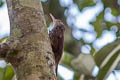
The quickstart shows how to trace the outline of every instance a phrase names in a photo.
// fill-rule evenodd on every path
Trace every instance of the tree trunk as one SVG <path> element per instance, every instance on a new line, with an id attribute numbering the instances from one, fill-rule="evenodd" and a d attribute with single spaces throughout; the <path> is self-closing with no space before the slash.
<path id="1" fill-rule="evenodd" d="M 17 77 L 18 80 L 56 80 L 55 71 L 55 62 L 54 57 L 49 40 L 47 29 L 44 17 L 44 15 L 42 7 L 40 0 L 7 0 L 8 12 L 10 20 L 10 36 L 8 40 L 9 45 L 10 49 L 8 50 L 10 50 L 5 57 L 6 61 L 10 62 L 13 66 L 15 70 Z"/>

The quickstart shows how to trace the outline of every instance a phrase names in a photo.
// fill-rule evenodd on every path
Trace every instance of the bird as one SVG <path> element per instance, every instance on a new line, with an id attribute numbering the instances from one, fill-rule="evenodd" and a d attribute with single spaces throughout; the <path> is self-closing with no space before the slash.
<path id="1" fill-rule="evenodd" d="M 55 19 L 55 18 L 51 13 L 50 16 L 53 22 L 53 29 L 49 31 L 49 36 L 52 49 L 52 50 L 54 54 L 56 67 L 56 75 L 57 73 L 58 65 L 60 61 L 63 54 L 64 46 L 64 39 L 65 27 L 64 23 L 60 20 L 59 19 Z"/>

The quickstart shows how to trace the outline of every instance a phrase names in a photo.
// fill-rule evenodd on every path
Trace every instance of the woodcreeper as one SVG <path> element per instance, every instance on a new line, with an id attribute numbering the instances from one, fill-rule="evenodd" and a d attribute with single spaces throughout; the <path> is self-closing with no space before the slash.
<path id="1" fill-rule="evenodd" d="M 65 26 L 61 20 L 57 19 L 55 19 L 52 15 L 51 13 L 50 16 L 52 18 L 53 24 L 53 28 L 50 32 L 49 30 L 49 35 L 52 48 L 52 50 L 55 56 L 56 72 L 57 75 L 57 70 L 59 62 L 62 56 L 64 47 L 64 38 Z"/>

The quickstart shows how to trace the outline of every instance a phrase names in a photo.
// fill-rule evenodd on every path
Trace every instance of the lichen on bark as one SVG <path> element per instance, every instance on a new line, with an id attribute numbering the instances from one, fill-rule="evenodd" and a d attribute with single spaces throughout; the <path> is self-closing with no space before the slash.
<path id="1" fill-rule="evenodd" d="M 55 66 L 54 55 L 53 55 L 49 39 L 45 22 L 44 15 L 42 7 L 40 0 L 7 0 L 8 10 L 8 12 L 10 20 L 10 36 L 8 40 L 11 52 L 7 55 L 6 60 L 12 64 L 14 68 L 17 75 L 18 80 L 54 80 L 56 79 L 55 72 Z"/>

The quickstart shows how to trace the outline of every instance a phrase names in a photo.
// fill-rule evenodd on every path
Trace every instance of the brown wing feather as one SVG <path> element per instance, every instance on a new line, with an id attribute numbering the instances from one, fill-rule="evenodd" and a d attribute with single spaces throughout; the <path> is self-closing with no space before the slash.
<path id="1" fill-rule="evenodd" d="M 52 18 L 54 27 L 49 33 L 49 35 L 50 39 L 53 52 L 55 56 L 56 69 L 56 73 L 57 75 L 57 70 L 58 64 L 61 58 L 63 53 L 64 41 L 64 35 L 65 27 L 63 23 L 60 21 L 62 20 L 56 19 L 50 14 L 51 18 Z"/>
<path id="2" fill-rule="evenodd" d="M 60 34 L 61 32 L 55 30 L 51 30 L 53 31 L 50 31 L 49 35 L 50 39 L 53 52 L 55 56 L 56 70 L 56 74 L 57 72 L 57 68 L 60 60 L 62 56 L 63 49 L 64 43 L 63 45 L 64 41 L 64 34 Z"/>

